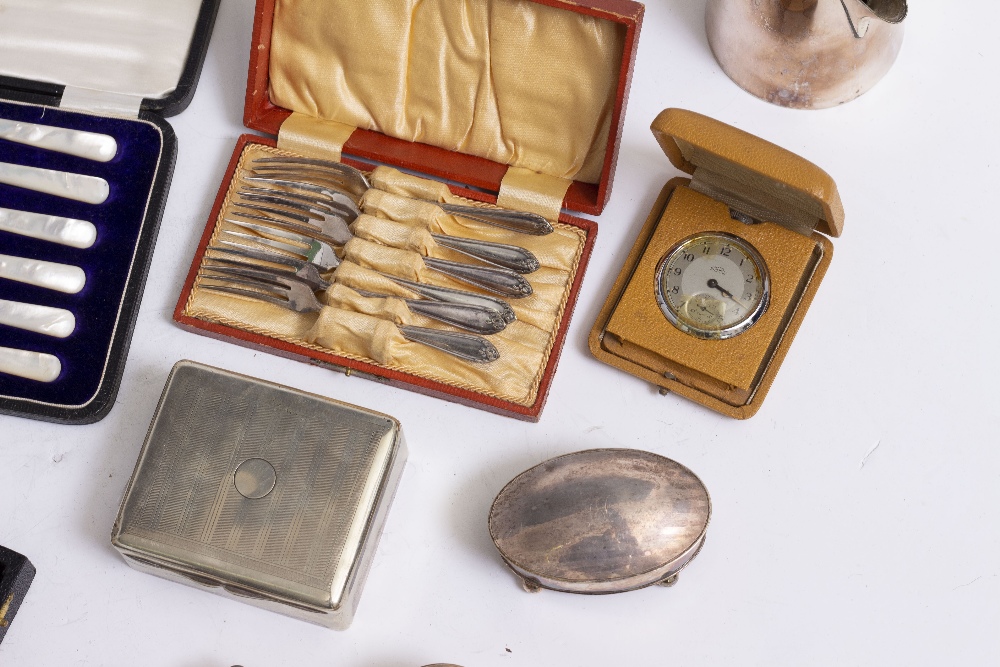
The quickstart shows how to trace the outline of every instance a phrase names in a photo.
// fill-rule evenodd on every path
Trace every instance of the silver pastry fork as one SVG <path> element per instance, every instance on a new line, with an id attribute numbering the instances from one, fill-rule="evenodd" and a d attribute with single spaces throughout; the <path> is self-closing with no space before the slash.
<path id="1" fill-rule="evenodd" d="M 253 219 L 261 220 L 261 214 L 282 218 L 313 229 L 313 233 L 318 233 L 332 240 L 335 244 L 344 245 L 354 237 L 347 220 L 339 214 L 312 207 L 307 204 L 284 198 L 280 195 L 263 196 L 252 193 L 241 191 L 240 196 L 252 203 L 234 202 L 235 207 L 254 212 L 248 213 L 240 211 L 234 213 Z M 522 274 L 529 274 L 540 269 L 540 263 L 531 252 L 519 246 L 431 233 L 432 239 L 441 246 L 452 249 L 469 257 Z M 278 208 L 264 204 L 274 204 L 285 208 Z"/>
<path id="2" fill-rule="evenodd" d="M 329 179 L 343 184 L 356 197 L 373 187 L 363 172 L 347 164 L 312 158 L 274 157 L 255 159 L 252 170 L 265 175 L 257 178 L 260 183 L 275 179 L 284 182 L 285 186 L 310 191 L 309 187 L 298 187 L 309 184 L 300 182 L 301 176 Z M 553 232 L 552 224 L 541 215 L 528 212 L 486 208 L 475 206 L 451 204 L 433 201 L 445 211 L 457 216 L 531 235 L 544 235 Z"/>
<path id="3" fill-rule="evenodd" d="M 426 299 L 448 303 L 473 305 L 487 308 L 499 314 L 508 324 L 516 320 L 516 316 L 510 305 L 501 299 L 491 296 L 415 282 L 375 271 L 380 275 Z M 236 257 L 286 266 L 295 271 L 296 277 L 307 282 L 317 291 L 325 288 L 320 285 L 327 284 L 322 278 L 318 267 L 298 257 L 251 247 L 223 238 L 218 244 L 209 248 L 214 252 Z"/>
<path id="4" fill-rule="evenodd" d="M 319 302 L 311 288 L 298 280 L 275 276 L 256 276 L 249 272 L 237 275 L 226 272 L 214 272 L 211 267 L 203 267 L 201 279 L 221 284 L 201 284 L 203 289 L 242 296 L 273 304 L 298 313 L 317 313 L 328 307 Z M 396 325 L 403 337 L 410 341 L 429 346 L 470 362 L 479 363 L 488 363 L 499 359 L 500 354 L 496 347 L 484 338 L 470 334 L 443 331 L 434 329 L 404 325 Z"/>
<path id="5" fill-rule="evenodd" d="M 488 335 L 495 334 L 505 329 L 508 324 L 501 313 L 492 308 L 481 305 L 450 303 L 438 301 L 406 298 L 353 288 L 357 292 L 363 296 L 377 298 L 398 298 L 406 304 L 410 311 L 473 333 Z M 308 286 L 313 292 L 324 291 L 331 287 L 331 283 L 320 278 L 316 281 L 301 277 L 291 272 L 261 267 L 241 261 L 210 257 L 211 264 L 205 268 L 215 273 L 267 281 L 282 278 L 289 280 L 297 280 Z"/>
<path id="6" fill-rule="evenodd" d="M 308 262 L 316 264 L 321 271 L 329 271 L 339 266 L 340 260 L 327 242 L 290 230 L 279 221 L 271 220 L 267 226 L 226 218 L 226 222 L 257 232 L 286 239 L 292 244 L 230 231 L 226 233 L 304 257 Z M 529 282 L 521 275 L 511 270 L 498 267 L 484 267 L 421 256 L 423 263 L 430 269 L 508 298 L 523 298 L 531 295 L 533 291 Z"/>

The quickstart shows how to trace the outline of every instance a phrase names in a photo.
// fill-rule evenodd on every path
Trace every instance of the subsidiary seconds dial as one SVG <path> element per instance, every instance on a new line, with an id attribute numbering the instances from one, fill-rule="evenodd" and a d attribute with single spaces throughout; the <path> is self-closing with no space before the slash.
<path id="1" fill-rule="evenodd" d="M 770 293 L 770 283 L 766 265 L 758 252 L 746 241 L 730 234 L 718 233 L 703 233 L 689 237 L 670 250 L 658 266 L 656 294 L 662 312 L 674 326 L 695 337 L 706 339 L 726 339 L 741 334 L 755 324 L 767 309 Z"/>

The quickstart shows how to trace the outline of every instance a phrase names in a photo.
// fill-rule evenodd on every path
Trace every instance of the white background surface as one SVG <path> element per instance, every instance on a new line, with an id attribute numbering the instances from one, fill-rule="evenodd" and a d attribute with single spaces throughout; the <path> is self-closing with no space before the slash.
<path id="1" fill-rule="evenodd" d="M 912 3 L 903 53 L 888 77 L 867 96 L 834 110 L 804 113 L 771 106 L 743 92 L 722 73 L 708 49 L 703 27 L 704 0 L 648 1 L 616 180 L 558 373 L 540 423 L 531 425 L 181 332 L 170 317 L 241 125 L 253 6 L 249 0 L 224 1 L 197 96 L 187 112 L 170 121 L 179 135 L 180 155 L 120 396 L 110 416 L 97 425 L 72 428 L 0 416 L 0 543 L 30 556 L 39 573 L 0 651 L 2 667 L 120 665 L 152 667 L 413 667 L 444 660 L 468 667 L 586 665 L 1000 665 L 1000 420 L 996 397 L 1000 312 L 996 191 L 1000 173 L 998 4 L 987 0 Z M 353 627 L 340 634 L 135 572 L 109 546 L 110 528 L 168 371 L 185 357 L 390 413 L 402 421 L 411 447 L 409 462 Z M 848 215 L 832 266 L 763 408 L 750 422 L 732 421 L 676 397 L 661 397 L 646 383 L 596 362 L 586 349 L 586 335 L 660 187 L 676 174 L 647 129 L 654 116 L 668 105 L 693 109 L 769 139 L 819 164 L 838 182 Z M 517 473 L 555 455 L 593 447 L 641 447 L 675 459 L 694 469 L 713 495 L 714 514 L 705 549 L 674 587 L 603 597 L 524 593 L 493 550 L 485 522 L 494 495 Z"/>

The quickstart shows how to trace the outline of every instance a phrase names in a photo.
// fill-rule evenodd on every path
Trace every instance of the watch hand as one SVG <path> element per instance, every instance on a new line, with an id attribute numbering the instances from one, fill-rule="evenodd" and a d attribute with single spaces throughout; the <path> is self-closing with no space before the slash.
<path id="1" fill-rule="evenodd" d="M 750 308 L 744 304 L 741 300 L 735 298 L 733 294 L 721 286 L 715 278 L 708 280 L 707 285 L 710 289 L 717 289 L 724 297 L 728 298 L 747 310 Z"/>

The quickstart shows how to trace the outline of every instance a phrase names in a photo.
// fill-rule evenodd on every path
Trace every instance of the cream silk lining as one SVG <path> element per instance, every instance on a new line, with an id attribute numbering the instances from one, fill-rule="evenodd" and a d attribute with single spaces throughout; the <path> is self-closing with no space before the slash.
<path id="1" fill-rule="evenodd" d="M 166 96 L 176 88 L 183 70 L 203 0 L 0 0 L 0 74 L 141 98 L 158 99 Z"/>
<path id="2" fill-rule="evenodd" d="M 270 99 L 277 105 L 305 115 L 380 132 L 404 140 L 428 144 L 560 178 L 598 183 L 605 159 L 624 46 L 625 27 L 612 22 L 523 0 L 276 0 L 270 62 Z"/>
<path id="3" fill-rule="evenodd" d="M 277 142 L 279 148 L 294 153 L 336 161 L 341 161 L 343 147 L 357 128 L 332 121 L 322 121 L 298 113 L 294 113 L 281 124 Z"/>
<path id="4" fill-rule="evenodd" d="M 554 234 L 539 237 L 517 234 L 446 214 L 436 205 L 400 195 L 421 195 L 445 186 L 381 167 L 371 180 L 397 192 L 370 190 L 362 202 L 365 214 L 352 225 L 356 238 L 342 249 L 343 263 L 332 274 L 335 284 L 320 299 L 330 306 L 318 314 L 302 314 L 256 300 L 204 290 L 199 278 L 186 305 L 185 315 L 206 321 L 223 324 L 298 345 L 306 355 L 311 350 L 327 352 L 525 406 L 534 404 L 582 255 L 586 234 L 578 228 L 556 222 Z M 469 286 L 425 268 L 421 254 L 459 261 L 470 261 L 466 257 L 435 244 L 430 233 L 462 236 L 520 245 L 535 254 L 543 268 L 527 276 L 535 293 L 526 299 L 509 300 L 518 318 L 502 332 L 488 338 L 500 350 L 500 359 L 487 365 L 467 363 L 439 351 L 404 339 L 395 324 L 408 324 L 446 329 L 451 327 L 412 313 L 400 299 L 360 297 L 355 288 L 402 297 L 414 296 L 371 269 L 447 287 L 476 291 Z M 240 175 L 252 159 L 289 153 L 252 143 L 244 151 L 215 228 L 211 245 L 216 245 L 223 229 L 237 229 L 222 219 L 232 214 Z M 410 188 L 419 184 L 424 188 L 418 192 Z"/>

